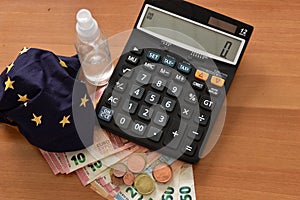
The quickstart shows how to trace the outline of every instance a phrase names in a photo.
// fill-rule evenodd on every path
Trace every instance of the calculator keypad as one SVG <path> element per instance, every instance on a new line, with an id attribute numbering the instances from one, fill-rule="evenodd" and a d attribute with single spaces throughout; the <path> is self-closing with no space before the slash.
<path id="1" fill-rule="evenodd" d="M 121 57 L 107 88 L 97 106 L 97 114 L 101 126 L 120 136 L 147 147 L 151 149 L 157 150 L 164 149 L 160 152 L 175 157 L 179 154 L 179 159 L 190 162 L 195 162 L 199 159 L 198 154 L 204 138 L 208 130 L 211 118 L 211 113 L 220 102 L 217 102 L 221 92 L 221 88 L 225 83 L 225 79 L 208 73 L 204 70 L 197 69 L 186 60 L 176 55 L 157 49 L 140 49 L 134 46 L 133 50 Z"/>

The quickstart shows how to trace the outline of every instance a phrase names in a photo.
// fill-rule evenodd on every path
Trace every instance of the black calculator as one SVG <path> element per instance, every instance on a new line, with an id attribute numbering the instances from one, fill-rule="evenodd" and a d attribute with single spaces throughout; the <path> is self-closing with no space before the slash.
<path id="1" fill-rule="evenodd" d="M 145 0 L 136 23 L 122 54 L 110 79 L 109 83 L 96 107 L 96 113 L 101 127 L 115 134 L 138 144 L 172 157 L 191 163 L 195 163 L 199 160 L 222 107 L 228 90 L 238 67 L 253 30 L 252 26 L 215 12 L 181 0 Z"/>

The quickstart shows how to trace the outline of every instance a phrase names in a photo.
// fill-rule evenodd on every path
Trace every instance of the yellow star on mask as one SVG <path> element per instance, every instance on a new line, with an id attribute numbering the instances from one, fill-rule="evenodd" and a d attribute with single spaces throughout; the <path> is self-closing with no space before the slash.
<path id="1" fill-rule="evenodd" d="M 23 95 L 18 94 L 18 98 L 19 97 L 18 101 L 22 102 L 26 102 L 30 99 L 27 98 L 27 94 L 26 94 L 22 96 Z"/>
<path id="2" fill-rule="evenodd" d="M 69 114 L 68 116 L 64 116 L 63 119 L 58 123 L 62 124 L 63 129 L 65 125 L 66 124 L 70 124 L 70 121 L 68 120 L 70 116 Z"/>
<path id="3" fill-rule="evenodd" d="M 90 100 L 86 98 L 86 93 L 84 97 L 85 98 L 81 98 L 81 102 L 80 107 L 83 107 L 81 106 L 86 107 L 86 103 Z"/>
<path id="4" fill-rule="evenodd" d="M 11 64 L 7 66 L 7 70 L 6 74 L 8 74 L 9 71 L 14 67 L 14 63 L 11 63 Z"/>
<path id="5" fill-rule="evenodd" d="M 68 68 L 68 67 L 65 62 L 60 59 L 59 58 L 59 62 L 62 67 L 67 68 Z"/>
<path id="6" fill-rule="evenodd" d="M 20 55 L 21 55 L 27 52 L 30 48 L 25 47 L 20 51 Z"/>
<path id="7" fill-rule="evenodd" d="M 11 81 L 9 77 L 8 77 L 7 81 L 5 83 L 5 91 L 9 89 L 10 87 L 10 89 L 14 89 L 13 84 L 15 81 Z"/>
<path id="8" fill-rule="evenodd" d="M 34 118 L 30 120 L 36 123 L 36 126 L 39 126 L 42 122 L 41 121 L 42 115 L 40 116 L 36 116 L 33 112 L 33 116 Z"/>

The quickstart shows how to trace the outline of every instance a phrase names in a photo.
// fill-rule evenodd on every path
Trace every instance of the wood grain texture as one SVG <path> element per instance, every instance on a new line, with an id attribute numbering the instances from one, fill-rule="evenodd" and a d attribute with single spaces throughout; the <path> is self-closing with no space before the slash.
<path id="1" fill-rule="evenodd" d="M 255 28 L 253 36 L 250 42 L 228 95 L 227 102 L 227 116 L 225 126 L 220 139 L 210 155 L 194 166 L 194 172 L 197 195 L 197 199 L 208 200 L 296 200 L 300 199 L 300 56 L 300 1 L 290 0 L 275 1 L 269 0 L 189 0 L 192 2 L 252 24 Z M 62 55 L 73 55 L 75 51 L 73 45 L 74 38 L 75 16 L 76 11 L 83 7 L 89 8 L 109 36 L 132 28 L 142 4 L 141 0 L 100 0 L 96 1 L 64 0 L 28 0 L 20 1 L 0 0 L 0 71 L 4 70 L 5 66 L 15 59 L 18 52 L 23 46 L 27 46 L 48 49 Z M 29 144 L 15 128 L 0 124 L 0 199 L 6 200 L 25 199 L 47 200 L 58 199 L 101 199 L 97 194 L 88 188 L 82 187 L 75 174 L 54 176 L 41 155 L 37 149 Z"/>

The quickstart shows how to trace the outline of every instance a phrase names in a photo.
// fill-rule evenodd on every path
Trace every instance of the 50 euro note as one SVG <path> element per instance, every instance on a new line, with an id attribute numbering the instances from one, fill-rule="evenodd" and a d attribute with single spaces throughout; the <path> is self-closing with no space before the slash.
<path id="1" fill-rule="evenodd" d="M 60 153 L 53 156 L 58 156 L 58 158 L 61 162 L 62 167 L 64 172 L 68 174 L 76 170 L 102 159 L 119 152 L 128 149 L 136 144 L 129 142 L 126 140 L 102 129 L 100 127 L 96 127 L 95 130 L 95 144 L 85 149 L 77 151 Z M 49 153 L 50 155 L 55 153 Z"/>
<path id="2" fill-rule="evenodd" d="M 134 187 L 124 187 L 127 189 L 120 188 L 120 191 L 116 190 L 117 191 L 111 191 L 109 194 L 108 191 L 104 192 L 106 188 L 97 187 L 102 191 L 97 193 L 111 199 L 122 200 L 154 200 L 158 199 L 165 200 L 196 200 L 196 196 L 194 182 L 193 169 L 191 164 L 183 163 L 179 161 L 181 163 L 176 163 L 176 160 L 171 166 L 173 165 L 172 169 L 176 170 L 174 171 L 173 177 L 171 181 L 165 184 L 156 184 L 156 190 L 157 190 L 156 194 L 152 194 L 147 196 L 139 195 L 137 191 L 136 191 Z M 176 169 L 174 169 L 175 165 L 176 165 Z M 113 194 L 116 194 L 113 198 Z M 96 188 L 91 188 L 94 189 Z"/>

